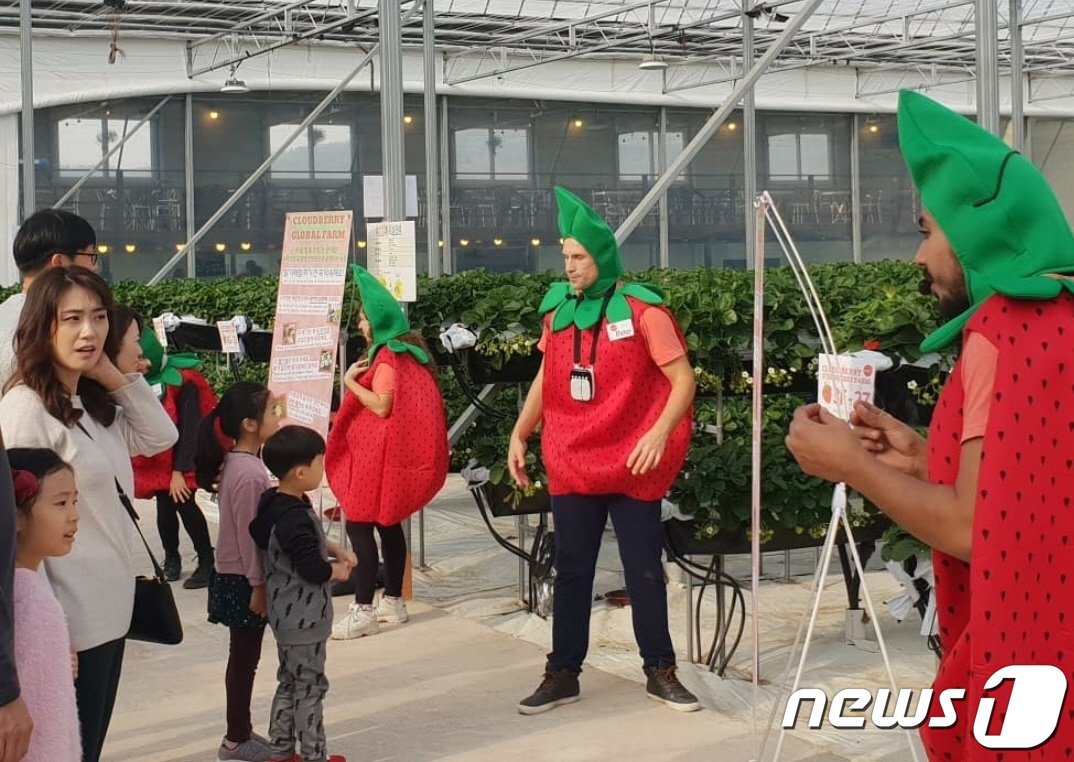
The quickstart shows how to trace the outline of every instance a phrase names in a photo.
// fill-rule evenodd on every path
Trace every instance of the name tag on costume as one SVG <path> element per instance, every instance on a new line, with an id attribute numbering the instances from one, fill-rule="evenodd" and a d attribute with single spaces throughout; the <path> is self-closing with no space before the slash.
<path id="1" fill-rule="evenodd" d="M 609 340 L 614 342 L 623 339 L 633 337 L 635 332 L 632 320 L 628 318 L 624 320 L 616 322 L 609 322 L 607 325 L 607 331 Z"/>

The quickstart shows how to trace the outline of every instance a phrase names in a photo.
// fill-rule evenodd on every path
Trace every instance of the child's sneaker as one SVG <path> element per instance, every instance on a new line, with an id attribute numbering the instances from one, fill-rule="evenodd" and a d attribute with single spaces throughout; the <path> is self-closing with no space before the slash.
<path id="1" fill-rule="evenodd" d="M 363 606 L 353 602 L 344 616 L 333 625 L 332 638 L 338 640 L 354 639 L 379 633 L 379 626 L 377 616 L 372 606 Z"/>
<path id="2" fill-rule="evenodd" d="M 226 744 L 222 742 L 219 749 L 217 758 L 218 762 L 269 762 L 273 756 L 268 746 L 254 736 L 249 739 L 238 744 L 233 748 L 228 748 Z"/>
<path id="3" fill-rule="evenodd" d="M 378 621 L 391 624 L 400 624 L 408 621 L 408 614 L 404 600 L 400 597 L 381 596 L 376 612 Z"/>

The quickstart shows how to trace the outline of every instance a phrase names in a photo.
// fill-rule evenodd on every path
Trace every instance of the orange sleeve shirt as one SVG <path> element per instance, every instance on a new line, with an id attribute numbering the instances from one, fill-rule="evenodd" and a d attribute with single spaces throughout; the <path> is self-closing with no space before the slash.
<path id="1" fill-rule="evenodd" d="M 372 385 L 372 391 L 379 395 L 388 395 L 393 394 L 395 381 L 395 369 L 386 363 L 381 363 L 377 368 L 374 374 Z"/>
<path id="2" fill-rule="evenodd" d="M 635 322 L 635 328 L 640 321 L 640 331 L 651 358 L 657 366 L 662 367 L 686 355 L 686 349 L 681 340 L 673 320 L 668 312 L 660 309 L 647 309 L 640 320 Z M 543 331 L 537 347 L 543 354 L 547 343 L 547 329 Z"/>
<path id="3" fill-rule="evenodd" d="M 977 332 L 970 332 L 963 347 L 962 358 L 962 381 L 964 389 L 962 443 L 985 435 L 993 392 L 998 354 L 996 347 L 983 335 Z"/>

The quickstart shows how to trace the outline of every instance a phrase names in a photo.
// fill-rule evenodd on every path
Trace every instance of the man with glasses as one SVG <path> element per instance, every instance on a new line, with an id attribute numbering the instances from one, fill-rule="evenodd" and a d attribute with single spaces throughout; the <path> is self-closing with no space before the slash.
<path id="1" fill-rule="evenodd" d="M 15 359 L 13 340 L 25 300 L 25 294 L 36 277 L 48 268 L 77 265 L 98 272 L 98 259 L 96 234 L 88 222 L 78 215 L 59 209 L 44 209 L 35 213 L 26 219 L 16 234 L 13 247 L 14 259 L 22 278 L 22 290 L 0 304 L 0 387 L 14 371 Z"/>

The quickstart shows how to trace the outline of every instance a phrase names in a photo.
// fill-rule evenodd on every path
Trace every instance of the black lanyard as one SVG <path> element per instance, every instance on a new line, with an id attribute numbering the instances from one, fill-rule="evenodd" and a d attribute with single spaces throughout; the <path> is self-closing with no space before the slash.
<path id="1" fill-rule="evenodd" d="M 595 366 L 597 355 L 598 344 L 600 329 L 604 320 L 606 311 L 609 303 L 616 290 L 614 286 L 604 295 L 599 317 L 593 328 L 593 332 L 591 350 L 590 354 L 589 367 Z M 581 331 L 575 324 L 574 339 L 574 362 L 575 366 L 581 365 Z"/>

